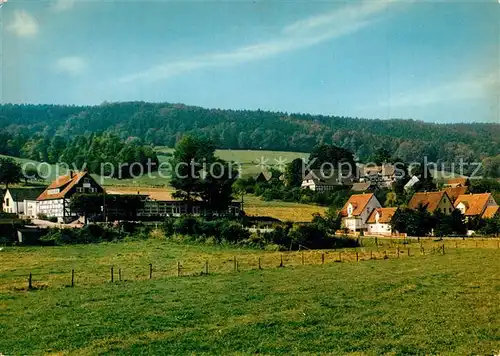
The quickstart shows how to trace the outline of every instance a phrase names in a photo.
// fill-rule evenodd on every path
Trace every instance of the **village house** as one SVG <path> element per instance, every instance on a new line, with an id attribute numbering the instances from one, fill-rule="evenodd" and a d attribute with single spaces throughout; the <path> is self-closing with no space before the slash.
<path id="1" fill-rule="evenodd" d="M 35 188 L 8 188 L 4 193 L 2 208 L 3 211 L 9 213 L 14 213 L 19 215 L 23 215 L 29 217 L 35 217 L 37 214 L 37 205 L 36 200 L 39 195 L 46 189 L 37 187 Z"/>
<path id="2" fill-rule="evenodd" d="M 368 227 L 367 222 L 369 216 L 375 209 L 382 208 L 382 206 L 373 193 L 367 193 L 363 194 L 356 194 L 351 196 L 340 212 L 342 220 L 342 227 L 354 232 L 359 231 L 366 231 Z"/>
<path id="3" fill-rule="evenodd" d="M 453 204 L 459 196 L 468 193 L 468 186 L 456 186 L 454 187 L 448 186 L 442 189 L 448 194 L 448 195 Z"/>
<path id="4" fill-rule="evenodd" d="M 464 177 L 460 177 L 458 178 L 452 178 L 447 181 L 444 185 L 444 187 L 449 187 L 453 188 L 460 187 L 468 187 L 470 184 L 470 182 L 468 178 Z"/>
<path id="5" fill-rule="evenodd" d="M 397 173 L 403 174 L 403 172 L 398 172 L 395 165 L 391 164 L 384 164 L 380 166 L 367 166 L 361 167 L 360 172 L 360 182 L 370 182 L 380 188 L 391 188 L 392 186 L 400 177 Z"/>
<path id="6" fill-rule="evenodd" d="M 466 194 L 458 196 L 455 202 L 455 208 L 461 211 L 465 215 L 466 219 L 477 217 L 485 219 L 495 217 L 499 212 L 499 207 L 493 197 L 490 193 L 483 193 L 481 194 Z"/>
<path id="7" fill-rule="evenodd" d="M 103 188 L 94 180 L 88 172 L 74 172 L 70 171 L 68 175 L 58 177 L 37 199 L 38 207 L 38 214 L 42 214 L 48 217 L 56 217 L 60 223 L 66 223 L 77 219 L 78 215 L 70 210 L 70 201 L 72 196 L 77 193 L 96 194 L 100 194 L 104 192 Z"/>
<path id="8" fill-rule="evenodd" d="M 370 192 L 377 190 L 377 186 L 374 185 L 370 182 L 355 182 L 354 184 L 353 182 L 351 189 L 349 189 L 353 192 L 359 193 Z"/>
<path id="9" fill-rule="evenodd" d="M 309 189 L 315 191 L 319 192 L 323 192 L 333 190 L 343 186 L 351 186 L 354 181 L 354 177 L 352 173 L 335 170 L 325 171 L 318 169 L 314 169 L 309 172 L 304 178 L 301 185 L 301 188 Z"/>
<path id="10" fill-rule="evenodd" d="M 409 208 L 416 210 L 421 208 L 425 208 L 428 212 L 432 214 L 438 212 L 446 214 L 451 214 L 454 208 L 454 207 L 448 195 L 445 191 L 440 191 L 438 192 L 419 192 L 414 194 L 408 204 Z"/>
<path id="11" fill-rule="evenodd" d="M 368 228 L 367 229 L 368 234 L 376 235 L 391 236 L 393 232 L 392 228 L 390 223 L 393 216 L 399 208 L 393 207 L 390 208 L 380 208 L 374 209 L 368 218 L 367 223 Z"/>

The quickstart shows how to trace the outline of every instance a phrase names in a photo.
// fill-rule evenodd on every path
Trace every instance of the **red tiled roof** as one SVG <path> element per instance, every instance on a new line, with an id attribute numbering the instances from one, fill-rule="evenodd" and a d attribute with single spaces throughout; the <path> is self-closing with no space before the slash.
<path id="1" fill-rule="evenodd" d="M 354 208 L 352 215 L 355 216 L 360 215 L 364 210 L 366 206 L 370 200 L 374 195 L 373 193 L 370 193 L 366 194 L 358 194 L 352 195 L 346 203 L 341 211 L 341 216 L 348 216 L 347 210 L 350 203 L 351 204 L 352 204 Z"/>
<path id="2" fill-rule="evenodd" d="M 490 193 L 484 193 L 480 194 L 466 194 L 458 196 L 454 204 L 455 208 L 462 202 L 467 208 L 465 212 L 465 216 L 475 216 L 480 215 L 483 213 L 487 206 L 488 201 L 491 195 Z"/>
<path id="3" fill-rule="evenodd" d="M 449 185 L 459 185 L 466 186 L 468 178 L 464 177 L 459 177 L 461 178 L 452 178 L 448 180 L 446 184 Z"/>
<path id="4" fill-rule="evenodd" d="M 497 214 L 500 212 L 500 207 L 498 206 L 488 206 L 485 210 L 482 216 L 482 218 L 487 219 L 493 218 Z"/>
<path id="5" fill-rule="evenodd" d="M 390 208 L 382 208 L 374 209 L 367 220 L 367 223 L 377 223 L 376 219 L 376 215 L 378 212 L 379 216 L 379 220 L 378 223 L 388 223 L 390 222 L 393 215 L 394 215 L 398 208 L 397 207 L 394 207 Z"/>
<path id="6" fill-rule="evenodd" d="M 468 189 L 468 187 L 466 186 L 458 186 L 456 187 L 447 187 L 443 189 L 445 190 L 448 195 L 451 201 L 454 202 L 458 197 L 459 196 L 467 193 Z"/>
<path id="7" fill-rule="evenodd" d="M 431 213 L 435 211 L 438 207 L 440 202 L 443 198 L 443 196 L 449 197 L 445 191 L 441 191 L 437 192 L 423 192 L 415 193 L 408 204 L 409 208 L 414 209 L 418 209 L 421 204 L 427 211 Z"/>
<path id="8" fill-rule="evenodd" d="M 87 172 L 77 172 L 71 175 L 67 175 L 58 177 L 55 181 L 51 183 L 48 187 L 37 199 L 38 201 L 47 200 L 61 199 L 65 197 L 68 192 L 84 177 L 89 173 Z M 52 194 L 47 193 L 52 189 L 59 189 L 59 193 Z"/>

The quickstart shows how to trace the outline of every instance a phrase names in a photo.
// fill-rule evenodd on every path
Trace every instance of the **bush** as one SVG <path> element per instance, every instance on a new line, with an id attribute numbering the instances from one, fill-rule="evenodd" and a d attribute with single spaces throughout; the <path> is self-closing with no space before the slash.
<path id="1" fill-rule="evenodd" d="M 46 234 L 40 238 L 41 244 L 52 245 L 79 244 L 97 243 L 116 240 L 124 237 L 117 231 L 113 229 L 105 228 L 101 226 L 91 224 L 93 225 L 88 225 L 81 229 L 60 229 L 56 228 L 48 229 Z"/>

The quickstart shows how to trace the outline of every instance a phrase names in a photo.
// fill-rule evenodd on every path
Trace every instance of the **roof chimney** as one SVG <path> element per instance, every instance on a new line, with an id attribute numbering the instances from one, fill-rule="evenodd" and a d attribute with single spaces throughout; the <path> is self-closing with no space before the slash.
<path id="1" fill-rule="evenodd" d="M 73 176 L 73 171 L 71 170 L 70 169 L 69 174 L 69 175 L 72 180 Z"/>

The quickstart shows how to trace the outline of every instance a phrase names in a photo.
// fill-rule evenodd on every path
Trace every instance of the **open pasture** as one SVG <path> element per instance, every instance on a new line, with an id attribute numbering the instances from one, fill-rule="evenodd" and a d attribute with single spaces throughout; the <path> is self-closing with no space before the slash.
<path id="1" fill-rule="evenodd" d="M 285 260 L 285 268 L 277 268 L 276 261 L 262 269 L 246 267 L 244 263 L 258 254 L 267 254 L 261 251 L 191 245 L 178 245 L 157 240 L 124 243 L 46 248 L 19 248 L 2 252 L 1 279 L 3 283 L 13 273 L 22 273 L 38 268 L 37 274 L 57 268 L 62 279 L 68 280 L 68 267 L 75 267 L 78 271 L 75 288 L 68 288 L 53 281 L 43 288 L 30 291 L 0 289 L 0 351 L 4 354 L 53 354 L 92 355 L 108 353 L 117 354 L 188 354 L 322 353 L 356 355 L 373 355 L 388 354 L 493 355 L 500 350 L 500 305 L 499 250 L 492 244 L 445 248 L 445 254 L 435 253 L 370 260 L 366 257 L 369 250 L 376 251 L 376 247 L 367 247 L 360 262 L 340 263 L 329 260 L 323 265 L 310 263 L 317 255 L 307 255 L 306 264 L 301 264 L 301 253 L 296 253 L 295 264 Z M 106 274 L 101 275 L 99 283 L 84 283 L 78 276 L 101 267 L 107 271 L 110 265 L 141 266 L 141 276 L 137 277 L 128 268 L 124 280 L 111 282 Z M 147 264 L 170 266 L 175 270 L 175 260 L 195 260 L 198 273 L 181 277 L 154 276 L 148 280 Z M 232 255 L 242 260 L 239 271 L 214 272 L 207 276 L 200 276 L 204 260 L 214 261 L 217 255 L 232 266 Z M 428 241 L 428 249 L 443 243 Z"/>

